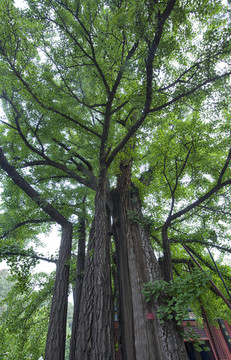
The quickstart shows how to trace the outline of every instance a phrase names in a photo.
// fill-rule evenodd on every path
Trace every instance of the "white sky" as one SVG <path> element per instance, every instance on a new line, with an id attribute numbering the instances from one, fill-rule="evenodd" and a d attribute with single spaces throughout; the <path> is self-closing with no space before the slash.
<path id="1" fill-rule="evenodd" d="M 60 244 L 61 236 L 57 226 L 54 225 L 51 231 L 47 236 L 41 235 L 40 238 L 44 245 L 44 247 L 42 247 L 38 248 L 38 253 L 42 253 L 45 257 L 50 258 L 52 254 L 53 256 L 57 257 L 58 252 Z M 41 260 L 39 264 L 35 267 L 35 271 L 38 272 L 42 271 L 49 272 L 54 271 L 56 267 L 57 266 L 53 263 L 49 263 Z"/>
<path id="2" fill-rule="evenodd" d="M 17 6 L 19 8 L 26 8 L 27 7 L 24 1 L 22 0 L 14 0 L 15 6 Z"/>

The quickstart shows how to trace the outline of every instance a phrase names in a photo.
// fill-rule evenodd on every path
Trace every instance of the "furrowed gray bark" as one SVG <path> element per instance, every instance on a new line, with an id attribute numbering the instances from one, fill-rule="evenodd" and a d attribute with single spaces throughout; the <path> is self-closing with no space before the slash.
<path id="1" fill-rule="evenodd" d="M 97 190 L 95 200 L 95 215 L 90 234 L 88 252 L 85 264 L 84 277 L 81 298 L 78 327 L 76 342 L 75 360 L 114 360 L 114 356 L 113 321 L 113 309 L 111 283 L 110 258 L 110 242 L 108 217 L 106 207 L 106 184 L 104 178 Z"/>
<path id="2" fill-rule="evenodd" d="M 149 240 L 149 235 L 142 220 L 141 206 L 138 191 L 131 185 L 129 165 L 121 168 L 121 173 L 116 190 L 112 191 L 113 209 L 113 230 L 116 244 L 118 276 L 120 297 L 122 346 L 123 360 L 138 360 L 142 359 L 155 360 L 185 360 L 187 357 L 183 340 L 179 334 L 177 327 L 174 321 L 169 321 L 165 324 L 160 324 L 157 315 L 159 304 L 156 300 L 147 303 L 142 291 L 144 283 L 157 280 L 161 278 L 161 272 L 156 258 Z M 153 319 L 146 318 L 149 313 Z M 139 219 L 140 223 L 136 220 Z"/>

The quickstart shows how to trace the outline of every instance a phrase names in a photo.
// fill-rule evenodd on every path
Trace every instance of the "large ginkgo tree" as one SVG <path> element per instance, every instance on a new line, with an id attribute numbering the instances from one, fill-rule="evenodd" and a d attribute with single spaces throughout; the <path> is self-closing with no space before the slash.
<path id="1" fill-rule="evenodd" d="M 197 280 L 196 289 L 207 281 L 203 276 L 195 276 L 193 258 L 200 257 L 201 265 L 213 271 L 215 267 L 205 254 L 206 247 L 211 246 L 230 253 L 228 224 L 230 217 L 230 200 L 229 191 L 231 183 L 230 162 L 231 158 L 229 101 L 230 77 L 230 7 L 219 0 L 191 1 L 185 0 L 147 1 L 121 0 L 26 0 L 24 9 L 17 8 L 12 0 L 2 0 L 0 14 L 0 97 L 5 115 L 1 118 L 0 159 L 3 190 L 2 235 L 3 256 L 13 256 L 17 250 L 35 259 L 28 246 L 33 236 L 55 223 L 61 226 L 62 236 L 57 265 L 45 352 L 45 360 L 63 360 L 65 355 L 65 334 L 70 266 L 73 252 L 79 239 L 75 293 L 75 306 L 69 360 L 103 360 L 115 358 L 113 293 L 115 292 L 120 321 L 122 359 L 183 360 L 187 358 L 180 326 L 180 311 L 174 292 L 163 292 L 168 288 L 172 289 L 189 274 Z M 193 298 L 201 303 L 206 294 L 196 291 Z M 162 297 L 151 285 L 160 283 Z M 227 282 L 231 282 L 228 270 L 224 267 Z M 224 298 L 216 286 L 212 288 L 215 293 Z M 143 283 L 149 283 L 148 291 L 143 291 Z M 172 303 L 165 305 L 170 294 Z"/>

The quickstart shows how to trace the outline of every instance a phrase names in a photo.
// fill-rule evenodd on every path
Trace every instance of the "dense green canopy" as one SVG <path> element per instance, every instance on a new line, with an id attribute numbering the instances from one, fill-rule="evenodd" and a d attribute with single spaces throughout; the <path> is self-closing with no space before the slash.
<path id="1" fill-rule="evenodd" d="M 0 12 L 0 96 L 4 113 L 0 121 L 0 171 L 2 187 L 0 221 L 0 259 L 6 259 L 18 275 L 18 279 L 26 286 L 31 269 L 42 254 L 35 253 L 39 234 L 49 232 L 52 223 L 65 224 L 70 222 L 74 225 L 71 267 L 74 275 L 78 240 L 78 227 L 81 218 L 85 217 L 88 235 L 95 212 L 94 198 L 105 178 L 107 185 L 107 205 L 110 209 L 110 191 L 118 187 L 117 181 L 123 168 L 132 163 L 131 177 L 133 186 L 138 189 L 142 204 L 142 218 L 136 213 L 129 213 L 129 220 L 148 230 L 156 257 L 171 260 L 172 268 L 165 280 L 186 274 L 191 271 L 193 262 L 186 248 L 208 272 L 220 290 L 225 292 L 207 250 L 212 249 L 225 280 L 231 289 L 230 254 L 231 179 L 230 110 L 230 6 L 219 0 L 211 1 L 170 0 L 166 1 L 102 0 L 27 0 L 25 9 L 16 8 L 13 0 L 3 0 Z M 201 296 L 211 319 L 215 320 L 218 316 L 230 319 L 230 310 L 213 294 L 206 292 Z M 116 251 L 111 237 L 111 252 Z M 20 183 L 16 181 L 16 173 L 21 177 Z"/>

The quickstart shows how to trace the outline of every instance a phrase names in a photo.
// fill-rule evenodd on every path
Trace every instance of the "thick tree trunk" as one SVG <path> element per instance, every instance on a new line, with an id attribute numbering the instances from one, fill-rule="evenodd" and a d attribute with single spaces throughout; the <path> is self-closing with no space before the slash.
<path id="1" fill-rule="evenodd" d="M 54 287 L 48 332 L 46 345 L 45 356 L 45 360 L 64 360 L 65 358 L 66 325 L 67 313 L 68 298 L 69 276 L 69 263 L 71 254 L 72 238 L 72 223 L 68 223 L 62 227 L 62 234 L 61 243 L 59 251 L 59 258 L 57 264 L 56 274 Z"/>
<path id="2" fill-rule="evenodd" d="M 97 189 L 95 201 L 95 215 L 90 234 L 88 254 L 86 259 L 83 285 L 81 299 L 78 327 L 76 343 L 75 360 L 105 360 L 114 359 L 113 319 L 113 309 L 111 285 L 110 256 L 110 241 L 108 219 L 106 208 L 106 186 L 104 183 Z"/>
<path id="3" fill-rule="evenodd" d="M 156 280 L 161 278 L 159 266 L 150 243 L 147 231 L 143 228 L 142 219 L 141 206 L 138 193 L 135 189 L 131 187 L 130 178 L 130 172 L 129 165 L 121 168 L 121 175 L 118 181 L 118 187 L 112 192 L 113 206 L 113 228 L 116 244 L 118 273 L 120 296 L 120 302 L 122 322 L 121 326 L 122 338 L 123 360 L 183 360 L 187 359 L 183 341 L 178 333 L 174 321 L 161 325 L 157 317 L 158 302 L 147 303 L 142 293 L 143 283 Z M 139 219 L 141 224 L 137 223 Z"/>
<path id="4" fill-rule="evenodd" d="M 147 267 L 145 263 L 145 257 L 143 252 L 141 238 L 139 232 L 139 226 L 136 224 L 132 224 L 128 218 L 128 211 L 131 210 L 131 206 L 123 196 L 124 194 L 119 191 L 113 191 L 114 233 L 116 242 L 117 258 L 118 274 L 120 294 L 120 306 L 122 322 L 121 326 L 122 338 L 122 352 L 123 360 L 153 359 L 166 359 L 162 355 L 162 351 L 158 337 L 158 322 L 156 317 L 152 320 L 147 320 L 147 314 L 154 314 L 154 310 L 152 304 L 147 304 L 142 293 L 143 283 L 149 281 L 148 276 Z"/>
<path id="5" fill-rule="evenodd" d="M 184 360 L 188 359 L 183 339 L 180 334 L 183 332 L 183 327 L 177 325 L 176 321 L 172 320 L 166 322 L 162 325 L 158 320 L 158 336 L 163 348 L 163 352 L 165 355 L 164 359 L 171 360 Z M 146 262 L 148 274 L 148 281 L 154 281 L 162 278 L 164 274 L 155 256 L 152 246 L 150 242 L 148 231 L 144 231 L 140 228 L 142 243 L 142 248 L 145 255 Z M 161 302 L 154 300 L 153 303 L 155 314 L 161 303 Z M 169 273 L 172 274 L 172 271 Z"/>
<path id="6" fill-rule="evenodd" d="M 78 322 L 80 307 L 81 295 L 82 291 L 83 279 L 85 259 L 86 233 L 86 222 L 85 217 L 79 220 L 78 239 L 78 252 L 77 261 L 76 276 L 75 285 L 73 290 L 74 304 L 74 310 L 73 315 L 72 328 L 70 346 L 70 351 L 69 360 L 75 360 L 75 347 L 77 334 Z"/>

